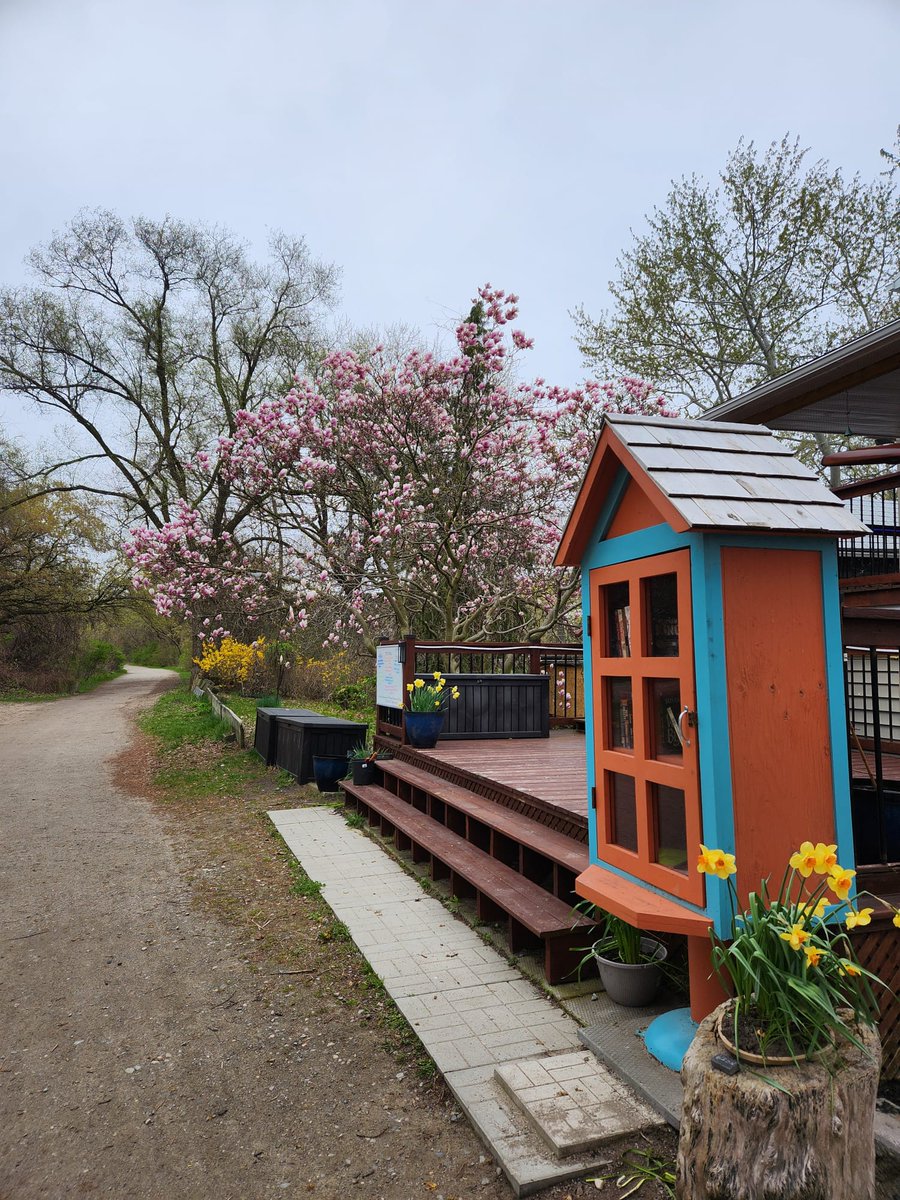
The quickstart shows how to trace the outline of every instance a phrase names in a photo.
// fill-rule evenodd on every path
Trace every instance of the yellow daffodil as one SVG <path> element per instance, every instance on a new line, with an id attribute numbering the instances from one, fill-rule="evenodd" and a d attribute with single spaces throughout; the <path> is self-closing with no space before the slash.
<path id="1" fill-rule="evenodd" d="M 440 708 L 441 705 L 439 700 L 435 701 L 434 706 L 436 708 Z"/>
<path id="2" fill-rule="evenodd" d="M 895 912 L 892 920 L 894 925 L 900 929 L 900 910 Z"/>
<path id="3" fill-rule="evenodd" d="M 808 904 L 798 906 L 798 913 L 803 921 L 813 918 L 823 919 L 828 906 L 828 900 L 823 896 L 815 906 Z"/>
<path id="4" fill-rule="evenodd" d="M 415 679 L 414 684 L 415 688 L 418 689 L 424 687 L 424 681 L 421 679 Z"/>
<path id="5" fill-rule="evenodd" d="M 697 872 L 713 874 L 723 881 L 736 872 L 735 859 L 733 854 L 726 853 L 719 849 L 710 850 L 701 844 L 701 853 L 697 861 Z"/>
<path id="6" fill-rule="evenodd" d="M 842 867 L 836 864 L 830 873 L 828 881 L 828 888 L 843 901 L 846 900 L 852 881 L 855 876 L 856 872 Z"/>
<path id="7" fill-rule="evenodd" d="M 815 855 L 815 872 L 820 875 L 829 874 L 837 865 L 836 844 L 825 844 L 820 842 L 815 845 L 814 851 Z"/>
<path id="8" fill-rule="evenodd" d="M 455 686 L 451 690 L 451 695 L 454 700 L 458 699 L 460 695 L 459 691 Z"/>
<path id="9" fill-rule="evenodd" d="M 804 946 L 803 948 L 806 959 L 806 963 L 807 967 L 814 967 L 818 966 L 824 952 L 819 948 L 814 946 Z"/>
<path id="10" fill-rule="evenodd" d="M 840 975 L 845 975 L 851 977 L 860 976 L 861 970 L 858 966 L 846 959 L 841 959 L 838 969 Z"/>
<path id="11" fill-rule="evenodd" d="M 810 841 L 804 841 L 797 852 L 791 855 L 789 862 L 790 867 L 800 873 L 804 878 L 808 878 L 816 868 L 816 849 Z"/>
<path id="12" fill-rule="evenodd" d="M 790 930 L 780 934 L 781 939 L 787 941 L 793 950 L 797 950 L 801 949 L 804 943 L 809 940 L 811 935 L 801 924 L 795 923 Z"/>
<path id="13" fill-rule="evenodd" d="M 437 681 L 439 681 L 443 678 L 441 672 L 436 670 L 433 674 L 433 678 Z"/>
<path id="14" fill-rule="evenodd" d="M 865 926 L 871 924 L 871 916 L 873 912 L 873 908 L 869 907 L 856 911 L 851 908 L 845 915 L 844 922 L 848 929 Z"/>
<path id="15" fill-rule="evenodd" d="M 410 683 L 406 685 L 406 689 L 408 693 L 412 693 L 414 690 L 414 685 Z"/>
<path id="16" fill-rule="evenodd" d="M 442 679 L 438 681 L 436 690 L 440 691 L 444 689 L 445 684 L 445 680 Z"/>

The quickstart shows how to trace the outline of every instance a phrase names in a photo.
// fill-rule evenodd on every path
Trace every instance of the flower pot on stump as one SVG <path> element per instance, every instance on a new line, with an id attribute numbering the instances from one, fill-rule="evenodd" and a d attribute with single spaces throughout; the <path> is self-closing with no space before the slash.
<path id="1" fill-rule="evenodd" d="M 685 1056 L 681 1073 L 684 1092 L 677 1165 L 677 1195 L 680 1200 L 759 1200 L 764 1197 L 793 1200 L 875 1200 L 874 1115 L 880 1064 L 880 1044 L 875 1028 L 859 1025 L 853 1031 L 862 1049 L 842 1037 L 829 1055 L 787 1066 L 745 1066 L 734 1076 L 715 1069 L 712 1057 L 724 1051 L 716 1031 L 722 1006 L 703 1020 Z"/>

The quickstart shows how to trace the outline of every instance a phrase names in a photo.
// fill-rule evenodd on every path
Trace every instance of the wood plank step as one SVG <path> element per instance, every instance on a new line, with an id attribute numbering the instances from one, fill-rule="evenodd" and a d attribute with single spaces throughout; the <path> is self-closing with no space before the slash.
<path id="1" fill-rule="evenodd" d="M 498 804 L 463 787 L 399 759 L 383 760 L 379 765 L 384 773 L 411 785 L 492 828 L 577 874 L 586 869 L 590 858 L 586 846 L 563 833 L 550 829 L 532 818 Z"/>
<path id="2" fill-rule="evenodd" d="M 497 804 L 531 817 L 539 824 L 559 832 L 586 846 L 588 839 L 587 805 L 583 751 L 580 763 L 572 764 L 571 753 L 555 754 L 553 738 L 548 741 L 521 741 L 509 744 L 518 750 L 514 766 L 509 752 L 498 755 L 492 742 L 453 742 L 444 747 L 440 742 L 435 750 L 418 750 L 408 746 L 392 744 L 385 739 L 376 739 L 380 748 L 389 750 L 395 761 L 403 761 L 445 780 L 467 788 Z M 483 746 L 492 748 L 486 758 L 474 752 Z M 584 791 L 584 799 L 574 800 L 575 793 Z M 572 776 L 568 782 L 560 783 L 562 775 Z"/>
<path id="3" fill-rule="evenodd" d="M 545 972 L 550 983 L 559 982 L 572 973 L 581 957 L 575 943 L 584 944 L 586 931 L 593 928 L 593 922 L 573 912 L 570 905 L 456 834 L 432 818 L 378 785 L 357 785 L 344 781 L 341 785 L 346 795 L 372 824 L 379 823 L 384 833 L 393 833 L 398 849 L 411 849 L 413 854 L 425 852 L 430 857 L 433 878 L 449 877 L 453 894 L 474 894 L 478 913 L 483 919 L 493 920 L 503 915 L 508 919 L 508 936 L 513 952 L 525 947 L 525 931 L 544 942 Z"/>

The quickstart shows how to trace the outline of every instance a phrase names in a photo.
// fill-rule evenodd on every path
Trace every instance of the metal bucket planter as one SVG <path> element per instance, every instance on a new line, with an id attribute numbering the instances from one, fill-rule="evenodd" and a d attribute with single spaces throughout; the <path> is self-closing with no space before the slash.
<path id="1" fill-rule="evenodd" d="M 404 721 L 407 741 L 415 748 L 432 748 L 436 745 L 444 724 L 445 716 L 444 711 L 428 712 L 417 712 L 405 710 L 404 715 Z"/>
<path id="2" fill-rule="evenodd" d="M 661 965 L 667 957 L 667 949 L 663 944 L 651 938 L 641 938 L 641 953 L 645 960 L 636 964 L 628 964 L 595 954 L 601 981 L 610 999 L 626 1007 L 644 1007 L 652 1003 L 657 993 L 662 977 Z"/>
<path id="3" fill-rule="evenodd" d="M 313 769 L 315 781 L 320 792 L 334 793 L 338 791 L 338 784 L 341 779 L 346 777 L 348 764 L 346 758 L 327 756 L 313 756 Z"/>

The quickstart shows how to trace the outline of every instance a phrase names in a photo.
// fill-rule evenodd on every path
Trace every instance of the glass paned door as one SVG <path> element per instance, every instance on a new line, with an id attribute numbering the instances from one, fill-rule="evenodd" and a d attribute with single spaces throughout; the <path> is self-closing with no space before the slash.
<path id="1" fill-rule="evenodd" d="M 689 551 L 685 549 L 628 563 L 592 570 L 590 577 L 598 857 L 675 896 L 697 904 L 704 903 L 703 877 L 689 868 L 701 839 L 701 826 L 691 608 Z"/>

